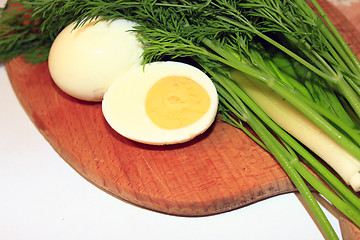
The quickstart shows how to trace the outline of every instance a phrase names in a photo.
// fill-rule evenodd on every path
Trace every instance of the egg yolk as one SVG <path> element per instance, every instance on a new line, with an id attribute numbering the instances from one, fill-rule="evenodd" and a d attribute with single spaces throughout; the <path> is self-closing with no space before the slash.
<path id="1" fill-rule="evenodd" d="M 199 84 L 191 79 L 180 76 L 168 76 L 157 81 L 148 92 L 145 101 L 145 105 L 147 116 L 158 126 L 165 129 L 175 129 L 187 126 L 199 120 L 210 108 L 210 98 L 206 90 Z"/>

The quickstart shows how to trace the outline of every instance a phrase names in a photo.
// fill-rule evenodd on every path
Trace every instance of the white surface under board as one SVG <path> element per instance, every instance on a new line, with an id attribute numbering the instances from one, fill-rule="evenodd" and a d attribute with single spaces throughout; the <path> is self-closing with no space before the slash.
<path id="1" fill-rule="evenodd" d="M 4 65 L 0 63 L 0 221 L 0 240 L 31 240 L 84 239 L 89 240 L 106 239 L 185 239 L 189 240 L 196 239 L 245 239 L 249 240 L 264 239 L 284 240 L 291 239 L 295 240 L 300 239 L 315 240 L 324 238 L 296 194 L 287 194 L 276 197 L 230 212 L 213 216 L 193 218 L 169 216 L 143 209 L 121 201 L 109 195 L 88 182 L 79 175 L 64 161 L 56 153 L 37 130 L 27 116 L 20 105 L 11 87 Z M 332 214 L 325 210 L 337 233 L 341 237 L 338 221 Z M 0 0 L 0 5 L 4 4 L 5 0 Z"/>

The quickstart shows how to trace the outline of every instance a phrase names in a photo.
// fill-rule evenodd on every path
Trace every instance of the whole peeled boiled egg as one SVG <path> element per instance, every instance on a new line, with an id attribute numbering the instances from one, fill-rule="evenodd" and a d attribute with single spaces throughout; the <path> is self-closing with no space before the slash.
<path id="1" fill-rule="evenodd" d="M 216 89 L 210 78 L 205 73 L 191 65 L 183 63 L 171 61 L 165 61 L 161 62 L 155 62 L 134 68 L 119 77 L 109 88 L 105 94 L 102 104 L 102 108 L 105 119 L 114 130 L 125 137 L 141 143 L 160 145 L 180 143 L 191 140 L 196 136 L 202 133 L 210 127 L 214 120 L 217 112 L 218 102 L 218 97 Z"/>
<path id="2" fill-rule="evenodd" d="M 89 101 L 101 101 L 105 92 L 111 84 L 117 77 L 135 66 L 142 65 L 142 59 L 143 47 L 138 41 L 135 33 L 130 31 L 134 29 L 135 23 L 124 19 L 118 19 L 111 21 L 100 21 L 94 20 L 86 23 L 80 27 L 74 28 L 76 23 L 72 23 L 61 31 L 52 44 L 49 54 L 48 62 L 50 74 L 58 87 L 68 94 L 79 99 Z"/>

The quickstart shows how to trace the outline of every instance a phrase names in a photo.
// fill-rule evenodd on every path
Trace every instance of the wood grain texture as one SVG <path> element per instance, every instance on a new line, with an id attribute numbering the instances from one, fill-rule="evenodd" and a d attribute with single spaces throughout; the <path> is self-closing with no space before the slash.
<path id="1" fill-rule="evenodd" d="M 218 121 L 204 134 L 187 143 L 171 146 L 152 146 L 136 143 L 119 135 L 110 128 L 103 117 L 100 103 L 90 103 L 77 100 L 65 94 L 54 85 L 48 70 L 47 63 L 32 65 L 26 63 L 19 57 L 6 64 L 9 78 L 20 103 L 34 124 L 60 156 L 81 175 L 91 183 L 118 198 L 141 207 L 169 214 L 188 216 L 199 216 L 210 215 L 236 209 L 279 194 L 297 191 L 277 162 L 243 133 L 228 125 Z M 354 26 L 336 9 L 325 1 L 320 1 L 326 11 L 356 53 L 360 52 L 359 34 Z M 351 227 L 353 233 L 359 232 L 357 228 Z"/>
<path id="2" fill-rule="evenodd" d="M 360 238 L 360 230 L 350 221 L 346 218 L 344 217 L 340 217 L 339 221 L 340 227 L 342 234 L 343 240 L 359 240 Z"/>

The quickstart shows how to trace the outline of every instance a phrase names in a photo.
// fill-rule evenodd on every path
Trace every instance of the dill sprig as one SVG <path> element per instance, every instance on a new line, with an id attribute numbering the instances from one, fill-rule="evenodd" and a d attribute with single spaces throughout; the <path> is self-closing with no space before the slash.
<path id="1" fill-rule="evenodd" d="M 23 7 L 15 1 L 11 6 L 8 2 L 2 10 L 1 8 L 0 27 L 0 62 L 4 61 L 8 61 L 17 56 L 23 55 L 25 59 L 34 63 L 46 61 L 47 57 L 47 53 L 52 43 L 46 35 L 39 34 L 39 27 L 41 19 L 40 17 L 31 18 L 29 9 Z"/>

